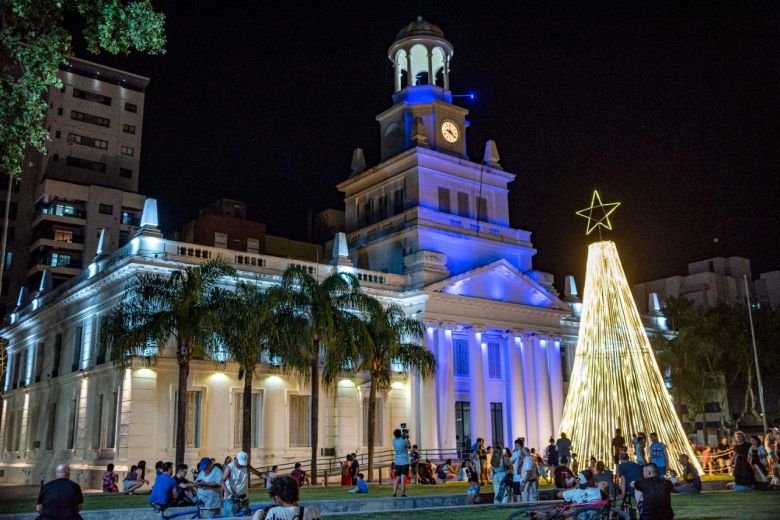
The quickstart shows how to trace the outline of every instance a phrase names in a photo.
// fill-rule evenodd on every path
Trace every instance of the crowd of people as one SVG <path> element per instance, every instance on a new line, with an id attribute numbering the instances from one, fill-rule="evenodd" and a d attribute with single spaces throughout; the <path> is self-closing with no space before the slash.
<path id="1" fill-rule="evenodd" d="M 571 503 L 589 503 L 609 499 L 629 504 L 635 503 L 654 518 L 666 518 L 671 509 L 670 493 L 701 493 L 702 485 L 696 466 L 686 454 L 679 455 L 680 474 L 670 469 L 668 449 L 655 433 L 634 433 L 627 441 L 618 428 L 611 442 L 612 460 L 606 462 L 591 456 L 582 467 L 565 432 L 557 439 L 551 437 L 542 455 L 526 447 L 523 438 L 515 439 L 513 447 L 485 446 L 485 440 L 479 437 L 459 465 L 448 459 L 438 465 L 421 455 L 418 446 L 410 443 L 407 432 L 397 429 L 393 433 L 393 461 L 390 468 L 394 496 L 406 497 L 407 484 L 431 485 L 460 481 L 468 482 L 467 500 L 469 504 L 479 503 L 481 488 L 492 485 L 494 503 L 538 501 L 539 482 L 543 479 L 558 489 L 558 496 Z M 235 458 L 228 456 L 221 464 L 206 456 L 198 462 L 196 476 L 190 482 L 188 465 L 159 461 L 155 465 L 155 477 L 147 500 L 157 509 L 197 505 L 206 518 L 219 515 L 228 516 L 250 511 L 248 492 L 250 473 L 262 479 L 273 501 L 272 507 L 255 513 L 255 519 L 283 520 L 297 516 L 306 520 L 320 518 L 317 508 L 303 508 L 298 505 L 299 489 L 310 481 L 298 462 L 289 475 L 279 476 L 277 465 L 263 472 L 250 465 L 247 453 L 240 451 Z M 691 446 L 706 474 L 727 470 L 734 476 L 734 490 L 739 491 L 763 487 L 780 488 L 780 465 L 778 461 L 777 444 L 780 432 L 774 430 L 763 436 L 754 435 L 748 438 L 741 431 L 735 432 L 732 444 L 725 437 L 715 449 L 708 446 Z M 80 487 L 70 480 L 70 467 L 61 464 L 56 470 L 56 479 L 42 486 L 37 505 L 40 518 L 49 518 L 45 512 L 55 509 L 65 512 L 64 518 L 78 518 L 84 501 Z M 349 453 L 341 466 L 341 483 L 351 494 L 365 494 L 370 491 L 356 453 Z M 130 494 L 149 484 L 146 460 L 130 466 L 122 481 L 121 493 Z M 109 463 L 101 481 L 104 493 L 119 493 L 119 475 Z"/>

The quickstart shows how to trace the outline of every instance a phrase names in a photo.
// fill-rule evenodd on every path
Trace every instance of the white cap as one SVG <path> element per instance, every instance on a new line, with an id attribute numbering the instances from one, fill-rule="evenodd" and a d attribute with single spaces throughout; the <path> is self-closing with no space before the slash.
<path id="1" fill-rule="evenodd" d="M 248 461 L 248 456 L 246 452 L 242 451 L 236 455 L 236 459 L 238 463 L 238 464 L 242 466 L 247 465 Z"/>

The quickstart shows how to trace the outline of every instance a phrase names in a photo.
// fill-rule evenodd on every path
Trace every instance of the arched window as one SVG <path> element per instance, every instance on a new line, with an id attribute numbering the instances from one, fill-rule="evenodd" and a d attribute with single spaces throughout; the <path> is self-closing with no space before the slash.
<path id="1" fill-rule="evenodd" d="M 445 87 L 445 82 L 444 78 L 445 70 L 445 55 L 443 49 L 440 47 L 435 47 L 431 54 L 431 60 L 432 70 L 435 71 L 434 78 L 434 85 L 441 87 Z"/>
<path id="2" fill-rule="evenodd" d="M 407 53 L 403 48 L 397 51 L 395 58 L 395 90 L 398 91 L 408 86 L 408 72 L 407 68 L 408 66 Z"/>
<path id="3" fill-rule="evenodd" d="M 410 49 L 411 59 L 411 67 L 412 71 L 411 80 L 413 85 L 424 85 L 429 83 L 429 74 L 428 51 L 426 47 L 421 44 L 416 44 Z"/>

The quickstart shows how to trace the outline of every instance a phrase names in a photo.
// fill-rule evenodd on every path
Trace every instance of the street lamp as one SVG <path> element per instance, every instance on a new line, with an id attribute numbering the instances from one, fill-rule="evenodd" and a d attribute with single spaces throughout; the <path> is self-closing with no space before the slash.
<path id="1" fill-rule="evenodd" d="M 746 299 L 748 311 L 752 343 L 753 348 L 757 379 L 758 388 L 761 410 L 763 425 L 763 432 L 765 435 L 768 430 L 766 413 L 765 409 L 763 388 L 757 352 L 754 327 L 752 317 L 752 307 L 750 301 L 750 292 L 747 277 L 747 275 L 743 275 L 746 293 Z"/>

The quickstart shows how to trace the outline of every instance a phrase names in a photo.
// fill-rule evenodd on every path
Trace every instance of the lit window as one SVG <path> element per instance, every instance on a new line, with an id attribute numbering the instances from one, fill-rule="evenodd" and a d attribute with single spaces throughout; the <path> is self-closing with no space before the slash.
<path id="1" fill-rule="evenodd" d="M 54 234 L 54 240 L 56 241 L 72 243 L 73 241 L 73 232 L 69 230 L 55 229 Z"/>
<path id="2" fill-rule="evenodd" d="M 134 154 L 134 148 L 127 146 L 121 146 L 121 155 L 128 156 L 132 157 Z"/>

